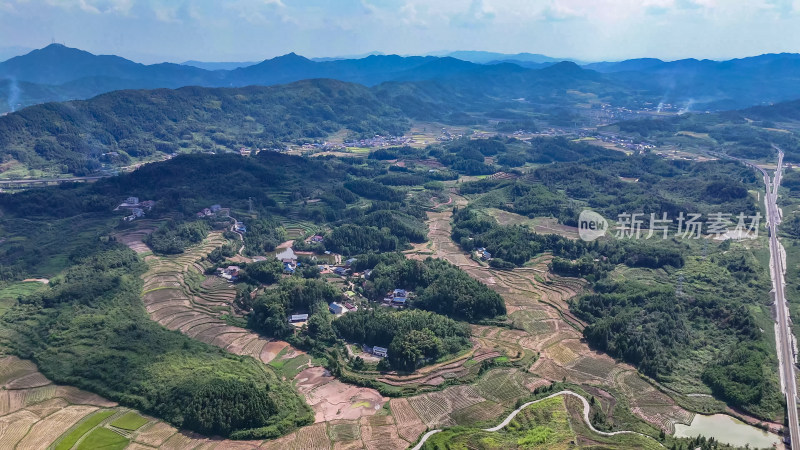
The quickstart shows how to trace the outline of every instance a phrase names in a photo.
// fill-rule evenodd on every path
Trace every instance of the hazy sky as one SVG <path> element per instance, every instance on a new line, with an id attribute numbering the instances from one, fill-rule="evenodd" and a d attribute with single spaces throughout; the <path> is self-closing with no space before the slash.
<path id="1" fill-rule="evenodd" d="M 508 53 L 527 52 L 588 60 L 614 60 L 647 56 L 674 59 L 689 57 L 723 59 L 773 52 L 800 52 L 800 0 L 226 0 L 0 0 L 0 47 L 39 48 L 53 41 L 101 54 L 116 54 L 142 62 L 198 60 L 209 61 L 247 61 L 260 60 L 293 51 L 309 57 L 359 54 L 374 51 L 403 54 L 420 54 L 445 50 L 484 50 Z"/>

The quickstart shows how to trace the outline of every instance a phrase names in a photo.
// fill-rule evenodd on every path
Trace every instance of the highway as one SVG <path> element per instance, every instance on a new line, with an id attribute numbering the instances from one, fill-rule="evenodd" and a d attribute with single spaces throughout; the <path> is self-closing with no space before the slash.
<path id="1" fill-rule="evenodd" d="M 776 321 L 776 341 L 782 390 L 786 397 L 788 422 L 791 449 L 800 450 L 800 425 L 798 425 L 797 402 L 797 387 L 795 371 L 795 346 L 788 306 L 784 293 L 785 283 L 784 251 L 778 239 L 778 226 L 781 222 L 781 212 L 777 205 L 778 192 L 782 176 L 782 168 L 784 153 L 777 147 L 773 146 L 778 152 L 778 163 L 772 180 L 766 170 L 746 161 L 741 161 L 761 172 L 765 183 L 765 200 L 767 225 L 769 230 L 770 268 L 773 285 L 772 293 L 775 301 Z"/>
<path id="2" fill-rule="evenodd" d="M 111 175 L 103 175 L 99 176 L 72 177 L 54 178 L 23 179 L 0 180 L 0 186 L 28 185 L 29 184 L 41 184 L 45 185 L 51 183 L 78 182 L 95 181 L 100 179 L 109 177 Z"/>

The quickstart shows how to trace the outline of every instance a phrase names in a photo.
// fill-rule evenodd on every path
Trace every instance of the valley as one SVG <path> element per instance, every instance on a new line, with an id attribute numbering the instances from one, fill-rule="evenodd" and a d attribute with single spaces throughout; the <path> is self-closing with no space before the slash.
<path id="1" fill-rule="evenodd" d="M 252 448 L 295 449 L 586 448 L 731 450 L 746 447 L 795 448 L 800 441 L 796 413 L 796 297 L 800 291 L 800 170 L 800 107 L 793 83 L 794 55 L 768 55 L 724 62 L 639 60 L 579 65 L 570 61 L 473 63 L 448 57 L 372 56 L 358 59 L 312 60 L 292 54 L 244 67 L 212 71 L 188 65 L 143 65 L 54 45 L 0 64 L 0 77 L 12 73 L 26 90 L 20 108 L 0 119 L 0 449 L 202 449 Z M 55 54 L 85 62 L 81 68 L 56 65 L 49 74 L 27 71 L 29 61 L 48 61 Z M 744 94 L 769 64 L 775 64 L 775 86 L 756 95 Z M 603 220 L 602 234 L 587 236 L 588 211 Z M 95 80 L 90 90 L 72 78 L 76 73 Z M 714 89 L 697 79 L 716 76 Z"/>

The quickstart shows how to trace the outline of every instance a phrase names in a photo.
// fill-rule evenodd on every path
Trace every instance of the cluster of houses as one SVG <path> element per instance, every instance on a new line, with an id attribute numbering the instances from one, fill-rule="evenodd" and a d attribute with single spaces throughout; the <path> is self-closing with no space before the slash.
<path id="1" fill-rule="evenodd" d="M 613 144 L 619 147 L 630 150 L 639 151 L 656 148 L 654 144 L 642 141 L 634 141 L 634 139 L 614 134 L 596 134 L 590 137 L 592 137 L 601 141 Z"/>
<path id="2" fill-rule="evenodd" d="M 382 306 L 390 306 L 396 308 L 404 307 L 407 301 L 410 297 L 411 293 L 403 289 L 398 288 L 386 294 L 382 302 Z"/>
<path id="3" fill-rule="evenodd" d="M 335 274 L 344 277 L 350 274 L 353 274 L 351 267 L 357 260 L 356 258 L 352 258 L 345 261 L 344 266 L 338 266 L 333 268 L 332 271 Z"/>
<path id="4" fill-rule="evenodd" d="M 443 142 L 457 140 L 462 138 L 464 134 L 454 134 L 450 133 L 450 131 L 445 128 L 442 128 L 442 130 L 441 134 L 437 138 L 438 141 L 442 141 Z"/>
<path id="5" fill-rule="evenodd" d="M 298 258 L 296 254 L 291 247 L 289 247 L 276 254 L 275 257 L 283 263 L 284 269 L 284 273 L 290 274 L 294 273 L 298 266 Z"/>
<path id="6" fill-rule="evenodd" d="M 376 135 L 372 138 L 344 142 L 344 147 L 359 147 L 364 148 L 381 147 L 405 145 L 412 141 L 411 137 L 403 136 L 386 136 Z"/>
<path id="7" fill-rule="evenodd" d="M 199 218 L 216 216 L 220 216 L 224 217 L 229 215 L 230 209 L 228 208 L 222 208 L 220 204 L 215 204 L 196 213 L 196 216 Z"/>
<path id="8" fill-rule="evenodd" d="M 124 220 L 129 222 L 144 216 L 146 211 L 150 211 L 155 204 L 155 201 L 150 200 L 140 201 L 138 197 L 131 196 L 121 203 L 114 211 L 127 210 L 131 213 L 124 218 Z"/>
<path id="9" fill-rule="evenodd" d="M 357 311 L 358 307 L 348 302 L 333 302 L 329 304 L 329 309 L 331 313 L 338 316 L 352 311 Z"/>

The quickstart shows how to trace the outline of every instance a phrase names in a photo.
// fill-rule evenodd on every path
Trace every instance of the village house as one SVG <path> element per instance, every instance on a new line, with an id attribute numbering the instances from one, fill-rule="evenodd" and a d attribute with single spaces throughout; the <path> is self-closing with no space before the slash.
<path id="1" fill-rule="evenodd" d="M 296 264 L 298 258 L 296 254 L 293 249 L 290 247 L 283 250 L 275 255 L 276 259 L 280 260 L 283 262 L 291 262 L 292 264 Z"/>
<path id="2" fill-rule="evenodd" d="M 238 278 L 240 270 L 239 266 L 229 266 L 225 268 L 218 268 L 217 271 L 219 275 L 223 278 L 230 281 L 234 281 Z"/>
<path id="3" fill-rule="evenodd" d="M 289 317 L 288 322 L 294 326 L 298 327 L 303 325 L 308 320 L 309 314 L 294 314 Z"/>
<path id="4" fill-rule="evenodd" d="M 334 302 L 333 302 L 329 304 L 329 309 L 332 314 L 336 315 L 340 315 L 345 313 L 349 311 L 342 305 L 338 303 Z"/>
<path id="5" fill-rule="evenodd" d="M 386 348 L 375 346 L 372 350 L 372 354 L 376 356 L 384 358 L 388 356 L 387 352 L 388 352 Z"/>
<path id="6" fill-rule="evenodd" d="M 146 201 L 140 203 L 139 198 L 131 196 L 127 198 L 113 210 L 117 211 L 125 209 L 131 210 L 136 209 L 145 210 L 149 210 L 155 205 L 155 201 L 150 200 Z M 140 215 L 135 217 L 141 217 Z"/>
<path id="7" fill-rule="evenodd" d="M 386 298 L 384 299 L 384 303 L 389 303 L 393 307 L 397 308 L 401 307 L 405 305 L 410 293 L 403 289 L 398 288 L 387 294 Z"/>

